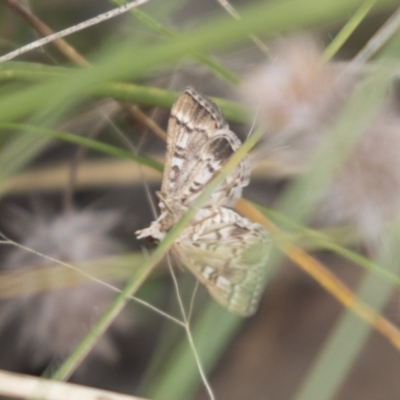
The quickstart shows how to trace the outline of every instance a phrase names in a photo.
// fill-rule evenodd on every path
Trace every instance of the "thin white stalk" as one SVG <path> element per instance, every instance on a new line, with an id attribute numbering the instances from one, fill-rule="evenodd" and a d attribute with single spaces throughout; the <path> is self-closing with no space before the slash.
<path id="1" fill-rule="evenodd" d="M 45 45 L 51 42 L 62 38 L 70 35 L 74 33 L 107 20 L 115 17 L 124 13 L 149 1 L 150 0 L 135 0 L 124 5 L 120 7 L 114 9 L 78 24 L 35 41 L 27 45 L 21 47 L 16 50 L 6 54 L 0 57 L 0 63 L 11 60 L 20 55 Z"/>
<path id="2" fill-rule="evenodd" d="M 168 255 L 168 264 L 169 268 L 173 281 L 179 305 L 185 325 L 185 330 L 187 335 L 188 341 L 192 351 L 198 369 L 202 380 L 210 399 L 211 400 L 216 400 L 212 389 L 210 383 L 209 383 L 203 367 L 197 350 L 191 333 L 189 323 L 183 303 L 180 293 L 179 287 L 176 276 L 171 264 L 170 258 Z"/>
<path id="3" fill-rule="evenodd" d="M 194 306 L 195 300 L 199 285 L 199 282 L 196 278 L 196 282 L 192 295 L 189 310 L 187 320 L 188 320 L 188 324 L 190 324 L 192 314 Z"/>
<path id="4" fill-rule="evenodd" d="M 352 60 L 350 64 L 351 68 L 355 68 L 356 69 L 363 65 L 375 55 L 388 41 L 400 28 L 400 7 L 397 10 L 373 36 L 367 43 L 363 48 Z"/>

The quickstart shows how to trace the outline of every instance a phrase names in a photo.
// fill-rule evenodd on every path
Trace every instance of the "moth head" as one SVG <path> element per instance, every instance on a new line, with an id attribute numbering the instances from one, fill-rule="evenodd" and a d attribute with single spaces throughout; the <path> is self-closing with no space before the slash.
<path id="1" fill-rule="evenodd" d="M 159 218 L 158 220 L 154 221 L 147 227 L 141 230 L 139 230 L 135 232 L 137 239 L 144 239 L 149 242 L 152 243 L 158 243 L 162 241 L 166 234 L 166 231 L 163 231 L 162 227 L 160 223 L 160 222 Z"/>

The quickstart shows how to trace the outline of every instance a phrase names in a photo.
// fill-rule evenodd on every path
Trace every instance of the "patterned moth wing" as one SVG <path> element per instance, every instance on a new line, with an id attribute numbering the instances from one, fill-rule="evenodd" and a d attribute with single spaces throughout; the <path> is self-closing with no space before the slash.
<path id="1" fill-rule="evenodd" d="M 256 311 L 266 279 L 266 263 L 269 256 L 269 240 L 267 232 L 258 224 L 252 223 L 248 220 L 229 208 L 212 206 L 201 209 L 197 214 L 192 224 L 183 231 L 173 246 L 173 250 L 176 255 L 206 288 L 215 300 L 230 311 L 245 316 L 250 316 Z"/>
<path id="2" fill-rule="evenodd" d="M 268 234 L 260 225 L 252 223 L 229 208 L 241 195 L 243 187 L 249 183 L 250 167 L 246 156 L 215 191 L 186 228 L 180 234 L 172 247 L 173 252 L 192 272 L 198 280 L 204 284 L 213 298 L 230 311 L 246 316 L 254 313 L 260 298 L 266 273 L 265 265 L 269 254 L 269 245 Z M 210 101 L 188 87 L 181 94 L 173 105 L 168 125 L 167 154 L 161 190 L 159 194 L 161 215 L 147 228 L 136 232 L 138 238 L 151 238 L 159 242 L 185 212 L 204 187 L 218 172 L 234 152 L 240 147 L 241 143 L 237 136 L 230 130 L 218 108 Z"/>
<path id="3" fill-rule="evenodd" d="M 167 141 L 167 154 L 160 197 L 177 201 L 184 205 L 189 205 L 199 193 L 205 184 L 209 182 L 222 167 L 231 155 L 240 147 L 241 143 L 236 135 L 229 128 L 217 106 L 191 88 L 186 88 L 179 97 L 172 108 L 168 126 Z M 242 188 L 248 184 L 250 172 L 249 162 L 246 156 L 213 194 L 205 205 L 219 205 L 232 206 L 237 199 L 241 197 Z"/>
<path id="4" fill-rule="evenodd" d="M 136 232 L 138 238 L 149 238 L 159 242 L 188 208 L 200 192 L 205 184 L 211 180 L 219 171 L 233 152 L 237 150 L 241 144 L 240 140 L 229 128 L 217 106 L 191 88 L 186 88 L 180 95 L 172 107 L 167 132 L 167 151 L 161 190 L 157 194 L 160 199 L 159 205 L 161 213 L 158 219 L 147 228 Z M 205 205 L 217 205 L 232 206 L 241 195 L 243 187 L 249 183 L 250 170 L 248 158 L 245 157 L 208 199 Z"/>

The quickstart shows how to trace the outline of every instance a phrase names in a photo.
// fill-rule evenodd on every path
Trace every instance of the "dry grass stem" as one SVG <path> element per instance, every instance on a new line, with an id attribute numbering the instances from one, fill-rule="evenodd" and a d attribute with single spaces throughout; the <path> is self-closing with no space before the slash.
<path id="1" fill-rule="evenodd" d="M 146 400 L 140 397 L 117 393 L 75 384 L 54 381 L 45 379 L 41 377 L 36 377 L 0 370 L 0 395 L 20 399 L 34 398 L 38 400 L 69 400 L 73 399 L 96 400 Z"/>
<path id="2" fill-rule="evenodd" d="M 23 46 L 18 49 L 0 57 L 0 63 L 11 60 L 22 54 L 43 46 L 54 41 L 70 35 L 84 29 L 102 22 L 109 19 L 113 18 L 149 1 L 150 0 L 136 0 L 122 6 L 87 20 L 72 27 L 63 30 L 35 41 L 27 45 Z"/>
<path id="3" fill-rule="evenodd" d="M 245 200 L 241 199 L 236 203 L 236 209 L 251 220 L 262 224 L 268 231 L 274 240 L 275 245 L 291 260 L 318 283 L 344 306 L 350 309 L 358 316 L 383 335 L 396 349 L 400 350 L 400 331 L 390 322 L 381 315 L 377 313 L 366 304 L 357 298 L 354 293 L 320 263 L 300 248 L 288 240 L 286 235 L 282 232 L 261 213 Z"/>

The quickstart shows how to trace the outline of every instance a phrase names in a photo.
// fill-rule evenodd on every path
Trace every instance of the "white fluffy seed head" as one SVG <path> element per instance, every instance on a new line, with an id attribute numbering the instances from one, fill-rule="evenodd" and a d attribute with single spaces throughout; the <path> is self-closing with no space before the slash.
<path id="1" fill-rule="evenodd" d="M 400 211 L 400 198 L 399 194 L 400 188 L 400 116 L 390 100 L 384 104 L 380 113 L 365 131 L 349 157 L 339 170 L 324 197 L 315 209 L 314 220 L 321 225 L 341 225 L 350 224 L 355 225 L 362 237 L 375 244 L 379 242 L 385 223 L 395 218 Z"/>
<path id="2" fill-rule="evenodd" d="M 339 79 L 343 71 L 344 63 L 334 63 L 322 64 L 321 59 L 322 52 L 320 47 L 312 37 L 304 35 L 280 40 L 272 46 L 272 61 L 260 66 L 247 77 L 242 86 L 241 91 L 244 99 L 257 113 L 260 123 L 266 127 L 266 136 L 264 142 L 264 153 L 276 160 L 276 164 L 285 164 L 285 167 L 297 170 L 303 168 L 311 153 L 317 146 L 322 134 L 336 117 L 346 99 L 354 86 L 355 80 L 353 76 Z"/>
<path id="3" fill-rule="evenodd" d="M 34 370 L 45 368 L 50 361 L 65 358 L 82 339 L 102 312 L 106 310 L 115 295 L 110 289 L 98 283 L 92 282 L 65 288 L 58 288 L 31 295 L 21 293 L 19 297 L 0 302 L 0 338 L 3 337 L 2 343 L 14 349 L 10 367 Z M 19 232 L 26 231 L 19 239 L 22 244 L 39 252 L 68 263 L 96 259 L 106 256 L 119 253 L 122 248 L 121 244 L 110 236 L 110 232 L 121 218 L 118 212 L 102 211 L 79 211 L 48 218 L 39 217 L 26 214 L 14 220 L 13 225 Z M 52 264 L 49 260 L 15 247 L 4 261 L 3 270 L 15 270 L 24 267 Z M 96 347 L 92 356 L 102 358 L 111 361 L 117 358 L 117 354 L 110 335 L 106 334 Z M 29 284 L 30 290 L 43 283 L 32 280 Z M 10 337 L 10 326 L 14 327 Z M 121 320 L 120 328 L 125 323 Z M 56 264 L 53 268 L 60 268 Z"/>
<path id="4" fill-rule="evenodd" d="M 272 47 L 273 61 L 261 66 L 248 76 L 242 87 L 243 98 L 257 111 L 259 120 L 266 128 L 264 140 L 260 150 L 260 156 L 268 159 L 268 174 L 284 177 L 302 172 L 309 166 L 309 161 L 332 127 L 363 74 L 361 70 L 348 73 L 348 63 L 329 62 L 325 64 L 320 63 L 322 52 L 315 40 L 308 36 L 297 36 L 292 38 L 280 40 Z M 333 182 L 315 209 L 313 220 L 321 226 L 351 224 L 356 226 L 363 237 L 370 241 L 376 241 L 380 235 L 385 222 L 396 215 L 400 210 L 400 196 L 398 195 L 400 186 L 400 117 L 394 101 L 388 94 L 388 98 L 370 124 L 365 130 L 348 159 L 334 176 Z"/>

